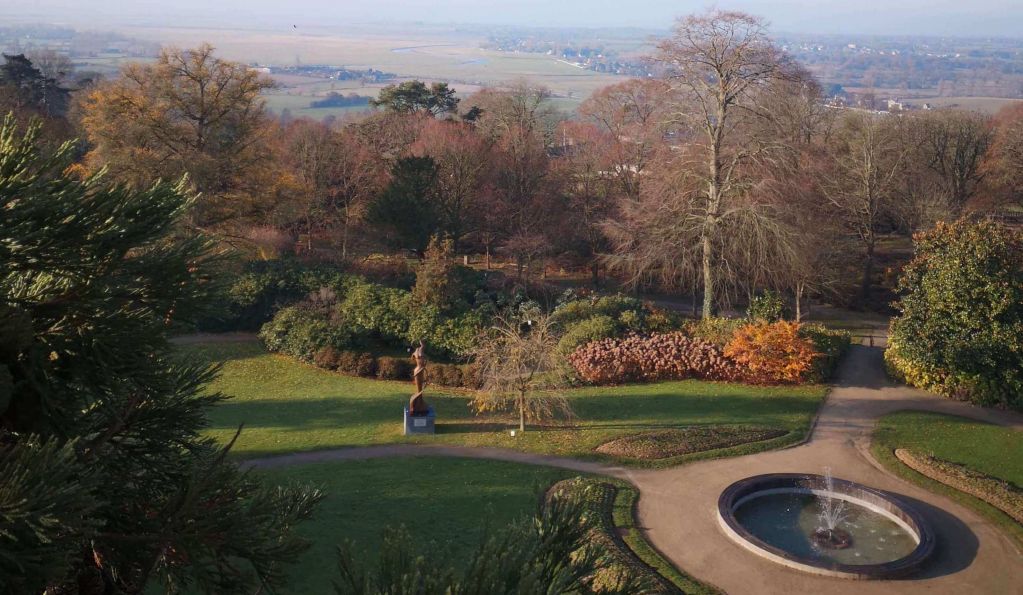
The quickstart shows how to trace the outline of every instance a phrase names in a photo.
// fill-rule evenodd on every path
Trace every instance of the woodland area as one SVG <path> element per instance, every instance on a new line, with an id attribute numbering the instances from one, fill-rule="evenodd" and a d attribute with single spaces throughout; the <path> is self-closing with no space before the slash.
<path id="1" fill-rule="evenodd" d="M 572 115 L 551 108 L 546 90 L 524 81 L 460 98 L 444 84 L 401 83 L 383 90 L 374 113 L 328 124 L 304 120 L 281 122 L 266 115 L 260 96 L 273 82 L 242 65 L 218 59 L 210 45 L 186 51 L 165 50 L 154 64 L 130 64 L 117 79 L 79 86 L 72 95 L 61 86 L 63 73 L 50 73 L 19 56 L 8 56 L 3 71 L 3 106 L 21 117 L 43 116 L 54 142 L 77 133 L 82 175 L 105 169 L 106 179 L 141 187 L 186 176 L 188 189 L 201 195 L 189 216 L 189 224 L 251 254 L 267 257 L 299 253 L 305 258 L 352 262 L 378 254 L 423 255 L 432 237 L 450 239 L 455 254 L 480 255 L 485 267 L 495 258 L 514 263 L 520 279 L 536 278 L 548 270 L 590 270 L 595 285 L 608 273 L 619 282 L 701 298 L 704 316 L 767 290 L 781 291 L 798 308 L 806 297 L 883 310 L 891 294 L 874 292 L 881 278 L 878 248 L 885 237 L 907 236 L 968 212 L 1013 211 L 1023 205 L 1023 107 L 1012 106 L 993 118 L 970 112 L 943 110 L 886 116 L 824 107 L 819 83 L 771 42 L 761 20 L 741 14 L 718 13 L 685 19 L 652 57 L 664 75 L 656 80 L 631 80 L 599 90 Z M 727 47 L 713 43 L 726 35 L 736 41 Z"/>

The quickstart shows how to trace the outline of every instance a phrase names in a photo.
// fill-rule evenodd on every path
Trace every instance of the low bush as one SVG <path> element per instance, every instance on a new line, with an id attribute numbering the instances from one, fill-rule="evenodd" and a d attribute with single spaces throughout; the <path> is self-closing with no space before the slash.
<path id="1" fill-rule="evenodd" d="M 820 324 L 805 324 L 800 327 L 800 335 L 811 342 L 815 351 L 819 353 L 819 357 L 815 358 L 807 379 L 812 382 L 826 382 L 833 377 L 841 360 L 850 348 L 851 342 L 851 334 L 844 330 L 830 329 Z"/>
<path id="2" fill-rule="evenodd" d="M 381 379 L 388 380 L 411 380 L 414 369 L 414 365 L 409 359 L 387 356 L 377 357 L 376 376 Z"/>
<path id="3" fill-rule="evenodd" d="M 730 342 L 734 335 L 736 330 L 748 322 L 742 319 L 735 319 L 719 317 L 686 322 L 683 327 L 683 332 L 689 336 L 718 346 L 722 348 Z"/>
<path id="4" fill-rule="evenodd" d="M 679 327 L 678 319 L 669 312 L 651 308 L 638 299 L 619 295 L 577 299 L 562 303 L 552 314 L 552 322 L 562 335 L 557 348 L 559 353 L 566 355 L 589 342 L 607 338 L 619 338 L 631 333 L 644 334 L 658 332 L 669 332 Z"/>
<path id="5" fill-rule="evenodd" d="M 339 287 L 347 276 L 339 267 L 326 264 L 311 265 L 292 259 L 275 260 L 246 262 L 240 265 L 240 270 L 225 270 L 220 274 L 234 278 L 227 284 L 216 314 L 199 323 L 199 330 L 212 332 L 257 330 L 265 323 L 282 307 L 296 303 L 312 292 L 324 287 Z"/>
<path id="6" fill-rule="evenodd" d="M 371 377 L 375 375 L 377 366 L 377 360 L 371 354 L 352 351 L 341 351 L 337 357 L 337 370 L 345 374 L 363 377 Z"/>
<path id="7" fill-rule="evenodd" d="M 336 370 L 339 366 L 339 360 L 340 352 L 329 346 L 318 349 L 313 357 L 313 363 L 318 367 L 331 370 Z"/>
<path id="8" fill-rule="evenodd" d="M 786 314 L 786 306 L 782 297 L 779 293 L 768 290 L 752 298 L 747 309 L 747 316 L 749 320 L 763 322 L 775 322 L 784 319 Z"/>
<path id="9" fill-rule="evenodd" d="M 260 333 L 260 337 L 269 351 L 281 353 L 309 362 L 313 361 L 314 356 L 323 348 L 327 347 L 342 350 L 352 345 L 354 338 L 345 327 L 331 323 L 322 310 L 306 306 L 291 306 L 280 310 L 271 321 L 264 325 Z"/>
<path id="10" fill-rule="evenodd" d="M 740 327 L 725 348 L 724 354 L 744 369 L 744 376 L 749 381 L 759 383 L 797 383 L 808 379 L 816 359 L 821 355 L 815 350 L 812 341 L 800 335 L 800 325 L 793 322 L 780 321 L 772 323 L 751 323 Z"/>
<path id="11" fill-rule="evenodd" d="M 568 358 L 579 378 L 586 382 L 597 384 L 618 384 L 626 382 L 695 378 L 718 380 L 736 380 L 742 377 L 740 369 L 724 355 L 720 348 L 708 342 L 689 337 L 681 332 L 669 333 L 659 333 L 648 336 L 632 335 L 618 339 L 607 339 L 591 342 L 573 352 Z"/>

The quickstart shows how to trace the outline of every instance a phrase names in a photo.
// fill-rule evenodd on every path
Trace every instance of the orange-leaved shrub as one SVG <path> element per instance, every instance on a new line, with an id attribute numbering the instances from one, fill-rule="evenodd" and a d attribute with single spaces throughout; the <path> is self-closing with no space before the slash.
<path id="1" fill-rule="evenodd" d="M 717 380 L 738 380 L 742 378 L 739 367 L 725 356 L 719 347 L 709 342 L 689 337 L 679 332 L 653 334 L 648 336 L 630 335 L 623 338 L 610 338 L 593 341 L 576 349 L 568 358 L 580 380 L 595 384 L 614 384 L 626 382 L 695 378 Z"/>
<path id="2" fill-rule="evenodd" d="M 805 380 L 812 369 L 815 359 L 820 356 L 809 339 L 800 335 L 800 323 L 779 321 L 774 323 L 760 322 L 750 323 L 739 328 L 725 347 L 724 355 L 744 369 L 745 380 L 756 383 L 796 383 Z"/>

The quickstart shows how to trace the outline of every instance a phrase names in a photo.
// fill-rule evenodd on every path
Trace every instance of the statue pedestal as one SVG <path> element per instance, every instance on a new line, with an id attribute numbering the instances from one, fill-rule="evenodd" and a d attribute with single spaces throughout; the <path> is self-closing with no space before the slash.
<path id="1" fill-rule="evenodd" d="M 404 407 L 404 435 L 421 434 L 435 434 L 435 421 L 436 415 L 433 407 L 429 405 L 427 415 L 410 415 L 408 407 Z"/>

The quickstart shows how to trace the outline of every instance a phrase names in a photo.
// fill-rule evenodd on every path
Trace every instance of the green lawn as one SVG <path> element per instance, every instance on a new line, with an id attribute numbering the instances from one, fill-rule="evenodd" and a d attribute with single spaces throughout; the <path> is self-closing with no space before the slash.
<path id="1" fill-rule="evenodd" d="M 746 423 L 792 430 L 786 437 L 713 453 L 738 454 L 800 440 L 826 392 L 826 387 L 763 387 L 694 381 L 686 381 L 570 390 L 568 395 L 578 418 L 573 424 L 531 430 L 513 439 L 506 430 L 513 425 L 508 420 L 478 419 L 469 411 L 467 395 L 427 391 L 428 400 L 438 411 L 437 436 L 402 437 L 401 410 L 410 393 L 411 384 L 346 377 L 265 352 L 259 342 L 199 344 L 180 348 L 183 352 L 223 363 L 223 373 L 211 388 L 233 397 L 211 413 L 212 435 L 226 440 L 240 423 L 246 426 L 233 452 L 246 457 L 347 446 L 402 442 L 419 442 L 503 447 L 563 455 L 603 458 L 592 450 L 613 437 L 660 428 L 691 424 Z M 658 464 L 676 463 L 687 459 L 672 459 Z"/>
<path id="2" fill-rule="evenodd" d="M 920 412 L 898 412 L 881 418 L 875 430 L 873 446 L 874 456 L 892 471 L 933 491 L 947 495 L 974 509 L 1002 527 L 1023 545 L 1023 526 L 992 506 L 972 496 L 929 479 L 901 464 L 892 453 L 895 448 L 906 448 L 966 466 L 979 472 L 1023 486 L 1023 439 L 1023 432 L 955 416 Z"/>
<path id="3" fill-rule="evenodd" d="M 279 483 L 297 482 L 314 484 L 325 490 L 327 497 L 317 509 L 312 520 L 301 525 L 299 531 L 314 544 L 290 571 L 286 593 L 328 593 L 336 576 L 336 546 L 346 539 L 354 540 L 356 555 L 374 562 L 384 527 L 404 525 L 420 550 L 455 562 L 466 559 L 479 542 L 485 523 L 497 530 L 534 512 L 542 491 L 555 482 L 578 474 L 557 469 L 496 461 L 416 457 L 312 464 L 258 472 L 270 480 Z"/>

